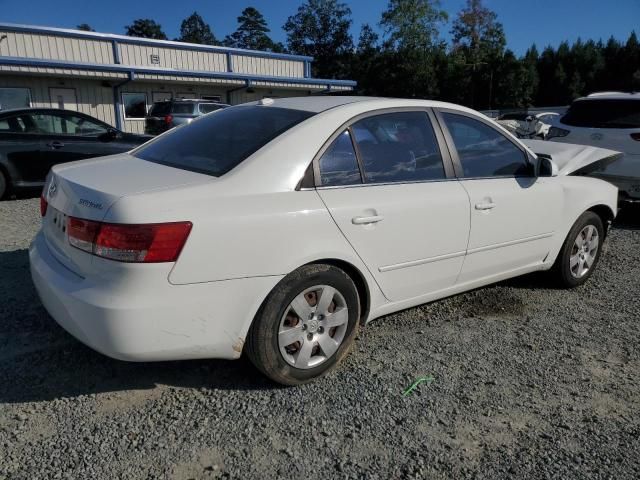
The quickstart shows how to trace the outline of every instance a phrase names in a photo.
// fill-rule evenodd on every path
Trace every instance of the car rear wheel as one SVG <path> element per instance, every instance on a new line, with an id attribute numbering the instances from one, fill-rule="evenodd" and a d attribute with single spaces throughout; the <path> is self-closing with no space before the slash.
<path id="1" fill-rule="evenodd" d="M 269 378 L 284 385 L 295 385 L 308 382 L 325 374 L 334 368 L 347 353 L 357 333 L 360 314 L 360 304 L 356 287 L 350 277 L 343 271 L 331 265 L 315 264 L 302 267 L 288 275 L 274 288 L 259 311 L 248 333 L 245 350 L 252 363 Z"/>
<path id="2" fill-rule="evenodd" d="M 554 266 L 553 271 L 557 280 L 562 287 L 571 288 L 584 284 L 592 274 L 599 260 L 604 239 L 604 228 L 601 218 L 593 212 L 585 212 L 577 220 L 568 235 Z"/>

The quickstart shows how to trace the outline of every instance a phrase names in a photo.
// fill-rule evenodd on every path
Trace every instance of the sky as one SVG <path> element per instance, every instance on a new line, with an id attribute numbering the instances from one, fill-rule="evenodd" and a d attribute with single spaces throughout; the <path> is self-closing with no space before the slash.
<path id="1" fill-rule="evenodd" d="M 295 13 L 302 0 L 184 0 L 180 1 L 172 0 L 28 0 L 24 1 L 0 0 L 0 21 L 14 23 L 72 28 L 81 23 L 88 23 L 98 32 L 124 34 L 125 26 L 137 18 L 152 18 L 160 24 L 170 39 L 178 37 L 181 20 L 196 11 L 209 23 L 218 39 L 234 31 L 237 24 L 236 19 L 245 7 L 253 6 L 263 13 L 272 31 L 273 40 L 285 42 L 286 36 L 281 27 L 289 16 Z M 534 41 L 540 50 L 548 45 L 556 46 L 565 39 L 572 42 L 578 38 L 607 40 L 611 35 L 624 42 L 634 28 L 640 36 L 640 0 L 485 0 L 485 5 L 495 11 L 504 27 L 509 48 L 520 56 Z M 350 6 L 353 20 L 352 33 L 356 44 L 361 24 L 368 23 L 377 28 L 381 13 L 388 4 L 388 0 L 342 0 Z M 441 7 L 450 14 L 450 22 L 465 4 L 465 0 L 441 0 Z M 442 38 L 449 39 L 450 23 L 441 30 Z"/>

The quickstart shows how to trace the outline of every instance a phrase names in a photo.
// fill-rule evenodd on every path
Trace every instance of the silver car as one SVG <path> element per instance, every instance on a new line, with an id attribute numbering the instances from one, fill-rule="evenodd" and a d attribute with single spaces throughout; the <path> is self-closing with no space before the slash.
<path id="1" fill-rule="evenodd" d="M 166 131 L 176 126 L 189 123 L 194 119 L 200 116 L 229 106 L 229 105 L 208 100 L 196 99 L 177 99 L 164 101 L 154 103 L 146 117 L 145 126 L 145 134 L 157 135 Z"/>

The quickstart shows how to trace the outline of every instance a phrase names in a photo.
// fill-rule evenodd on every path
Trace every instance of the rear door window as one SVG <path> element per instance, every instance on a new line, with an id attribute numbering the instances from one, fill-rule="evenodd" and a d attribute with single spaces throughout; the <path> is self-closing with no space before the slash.
<path id="1" fill-rule="evenodd" d="M 299 123 L 313 116 L 312 112 L 274 107 L 254 106 L 239 106 L 224 109 L 214 115 L 203 116 L 189 124 L 173 130 L 147 143 L 132 152 L 134 156 L 152 162 L 214 176 L 220 176 L 229 171 L 272 140 Z"/>
<path id="2" fill-rule="evenodd" d="M 438 180 L 446 178 L 443 162 L 433 129 L 426 112 L 399 112 L 368 117 L 355 123 L 352 127 L 354 137 L 362 163 L 366 182 L 371 183 L 404 182 L 417 181 Z"/>
<path id="3" fill-rule="evenodd" d="M 530 176 L 533 172 L 524 152 L 500 132 L 478 120 L 466 116 L 443 112 L 442 116 L 454 143 L 464 174 L 465 178 L 516 176 Z"/>
<path id="4" fill-rule="evenodd" d="M 592 128 L 640 128 L 640 100 L 622 100 L 600 99 L 598 100 L 580 100 L 573 103 L 565 115 L 562 119 L 562 123 L 572 126 Z"/>

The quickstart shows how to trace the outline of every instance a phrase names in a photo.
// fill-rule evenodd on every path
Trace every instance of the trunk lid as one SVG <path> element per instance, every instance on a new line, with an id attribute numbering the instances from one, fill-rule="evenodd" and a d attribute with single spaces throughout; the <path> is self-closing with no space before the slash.
<path id="1" fill-rule="evenodd" d="M 63 164 L 53 167 L 45 185 L 44 194 L 48 204 L 47 213 L 43 219 L 42 230 L 52 254 L 69 269 L 82 276 L 91 271 L 92 255 L 71 246 L 68 241 L 66 229 L 66 220 L 68 216 L 97 221 L 102 221 L 110 208 L 116 201 L 125 196 L 192 185 L 214 182 L 214 177 L 153 163 L 125 154 Z"/>

